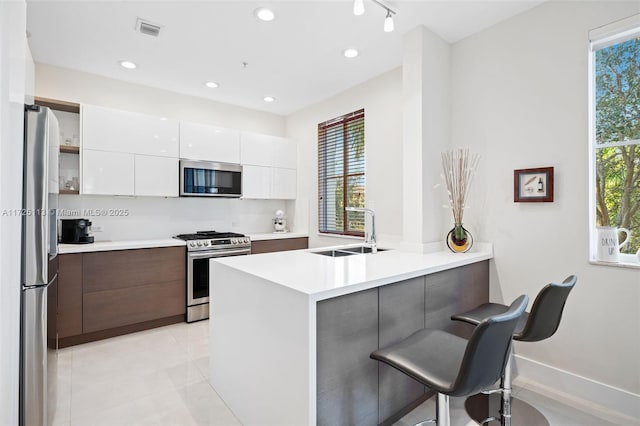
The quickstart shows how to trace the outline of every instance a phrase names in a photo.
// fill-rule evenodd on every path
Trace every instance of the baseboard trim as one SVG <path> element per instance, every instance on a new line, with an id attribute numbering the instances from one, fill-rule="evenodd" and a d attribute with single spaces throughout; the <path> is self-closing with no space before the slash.
<path id="1" fill-rule="evenodd" d="M 515 365 L 519 381 L 532 381 L 532 387 L 544 387 L 550 389 L 579 404 L 587 404 L 595 410 L 603 412 L 612 411 L 634 420 L 640 424 L 640 395 L 618 388 L 563 370 L 522 356 L 515 354 Z M 524 383 L 525 387 L 529 387 L 529 383 Z"/>

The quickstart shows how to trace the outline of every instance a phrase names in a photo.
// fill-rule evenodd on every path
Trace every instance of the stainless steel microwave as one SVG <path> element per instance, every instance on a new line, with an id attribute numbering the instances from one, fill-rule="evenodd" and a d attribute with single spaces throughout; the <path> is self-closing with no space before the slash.
<path id="1" fill-rule="evenodd" d="M 242 165 L 204 161 L 186 160 L 180 160 L 180 196 L 211 197 L 222 197 L 237 198 L 242 196 Z"/>

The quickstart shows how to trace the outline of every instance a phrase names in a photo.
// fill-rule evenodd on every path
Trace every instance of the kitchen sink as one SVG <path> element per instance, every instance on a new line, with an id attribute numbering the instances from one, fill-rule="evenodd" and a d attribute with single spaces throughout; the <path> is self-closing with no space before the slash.
<path id="1" fill-rule="evenodd" d="M 331 257 L 341 257 L 348 256 L 356 254 L 357 253 L 338 250 L 327 250 L 329 251 L 325 251 L 311 252 L 313 253 Z"/>
<path id="2" fill-rule="evenodd" d="M 313 253 L 331 257 L 340 257 L 353 255 L 358 254 L 362 254 L 371 253 L 372 250 L 371 247 L 365 246 L 358 246 L 346 248 L 329 250 L 325 251 L 316 251 L 311 253 Z M 378 248 L 377 251 L 379 252 L 387 250 Z"/>
<path id="3" fill-rule="evenodd" d="M 355 247 L 340 249 L 341 251 L 345 251 L 354 253 L 358 254 L 363 253 L 371 253 L 372 251 L 371 247 L 365 246 L 357 246 L 359 247 Z M 378 248 L 377 251 L 380 252 L 385 251 L 388 249 L 384 249 Z"/>

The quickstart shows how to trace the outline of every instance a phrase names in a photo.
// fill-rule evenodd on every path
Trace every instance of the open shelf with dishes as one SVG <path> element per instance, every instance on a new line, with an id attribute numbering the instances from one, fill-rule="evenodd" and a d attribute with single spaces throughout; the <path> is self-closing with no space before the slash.
<path id="1" fill-rule="evenodd" d="M 45 98 L 35 97 L 35 104 L 48 107 L 51 109 L 58 120 L 60 133 L 59 184 L 59 193 L 63 195 L 79 195 L 80 185 L 80 105 L 76 103 Z"/>

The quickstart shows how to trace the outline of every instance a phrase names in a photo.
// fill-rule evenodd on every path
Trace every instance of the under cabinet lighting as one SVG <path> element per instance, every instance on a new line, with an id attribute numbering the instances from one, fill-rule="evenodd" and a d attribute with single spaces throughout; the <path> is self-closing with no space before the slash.
<path id="1" fill-rule="evenodd" d="M 270 102 L 274 102 L 275 100 L 275 98 L 270 96 L 267 96 L 263 98 L 264 101 L 270 103 Z"/>
<path id="2" fill-rule="evenodd" d="M 203 84 L 207 87 L 210 88 L 218 88 L 219 86 L 219 84 L 215 82 L 211 81 L 207 81 Z"/>

